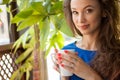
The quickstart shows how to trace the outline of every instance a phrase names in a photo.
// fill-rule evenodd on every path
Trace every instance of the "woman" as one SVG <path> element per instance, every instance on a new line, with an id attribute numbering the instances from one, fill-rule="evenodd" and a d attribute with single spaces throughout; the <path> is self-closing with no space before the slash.
<path id="1" fill-rule="evenodd" d="M 77 35 L 75 34 L 82 36 L 82 40 L 77 41 L 68 45 L 63 48 L 64 49 L 74 48 L 76 53 L 77 51 L 78 53 L 78 55 L 72 53 L 68 51 L 65 51 L 69 57 L 66 57 L 65 55 L 57 56 L 57 63 L 74 74 L 73 76 L 67 77 L 62 76 L 61 79 L 62 80 L 120 80 L 120 31 L 118 28 L 120 27 L 119 24 L 120 21 L 118 7 L 119 9 L 118 2 L 120 1 L 116 0 L 64 0 L 64 11 L 66 19 L 68 24 L 71 28 L 74 34 Z M 65 61 L 69 64 L 71 64 L 74 66 L 69 66 L 63 63 L 61 63 Z M 57 64 L 55 69 L 59 71 L 59 67 Z"/>

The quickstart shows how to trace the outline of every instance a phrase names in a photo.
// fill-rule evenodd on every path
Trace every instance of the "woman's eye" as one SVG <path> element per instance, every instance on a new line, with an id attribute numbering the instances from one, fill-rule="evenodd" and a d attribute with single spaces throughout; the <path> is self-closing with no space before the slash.
<path id="1" fill-rule="evenodd" d="M 87 8 L 86 13 L 92 13 L 93 11 L 93 9 L 88 9 Z"/>
<path id="2" fill-rule="evenodd" d="M 72 14 L 77 15 L 79 13 L 76 11 L 72 11 Z"/>

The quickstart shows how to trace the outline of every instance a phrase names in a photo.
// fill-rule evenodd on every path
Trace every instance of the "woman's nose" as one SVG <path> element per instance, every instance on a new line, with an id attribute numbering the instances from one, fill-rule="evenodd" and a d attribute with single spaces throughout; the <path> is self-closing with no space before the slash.
<path id="1" fill-rule="evenodd" d="M 85 22 L 85 18 L 84 14 L 79 14 L 78 19 L 78 23 L 84 23 Z"/>

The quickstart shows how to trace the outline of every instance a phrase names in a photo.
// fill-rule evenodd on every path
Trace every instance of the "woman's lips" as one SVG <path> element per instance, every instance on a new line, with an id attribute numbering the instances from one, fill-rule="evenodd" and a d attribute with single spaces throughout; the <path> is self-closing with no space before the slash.
<path id="1" fill-rule="evenodd" d="M 89 26 L 90 25 L 83 25 L 78 27 L 81 28 L 83 30 L 87 29 Z"/>

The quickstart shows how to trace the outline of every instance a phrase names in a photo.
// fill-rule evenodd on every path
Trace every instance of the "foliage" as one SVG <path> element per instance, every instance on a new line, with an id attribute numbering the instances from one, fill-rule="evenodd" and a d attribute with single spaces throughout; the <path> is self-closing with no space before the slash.
<path id="1" fill-rule="evenodd" d="M 0 3 L 1 4 L 5 4 L 9 3 L 10 0 L 1 0 L 2 3 Z"/>
<path id="2" fill-rule="evenodd" d="M 32 69 L 33 60 L 33 56 L 32 53 L 35 45 L 36 37 L 35 39 L 35 34 L 39 34 L 40 38 L 39 40 L 40 42 L 40 50 L 47 52 L 44 54 L 47 56 L 52 47 L 57 48 L 55 47 L 62 48 L 64 45 L 64 39 L 62 33 L 63 33 L 69 36 L 72 36 L 72 33 L 70 29 L 66 24 L 63 14 L 63 9 L 62 5 L 63 1 L 61 0 L 26 0 L 16 0 L 18 4 L 20 13 L 19 11 L 18 13 L 11 21 L 12 23 L 16 23 L 18 27 L 17 30 L 17 31 L 21 31 L 22 30 L 27 29 L 24 34 L 20 36 L 20 37 L 15 43 L 13 47 L 15 48 L 15 49 L 14 53 L 22 44 L 22 46 L 25 50 L 25 52 L 24 52 L 17 58 L 16 62 L 17 64 L 23 62 L 24 60 L 24 62 L 19 68 L 17 71 L 15 71 L 11 78 L 11 80 L 16 80 L 14 79 L 20 80 L 23 73 L 26 73 L 27 75 L 26 80 L 29 80 L 30 73 L 29 73 Z M 40 30 L 40 33 L 36 33 L 34 29 L 34 25 L 37 25 L 39 30 Z"/>

